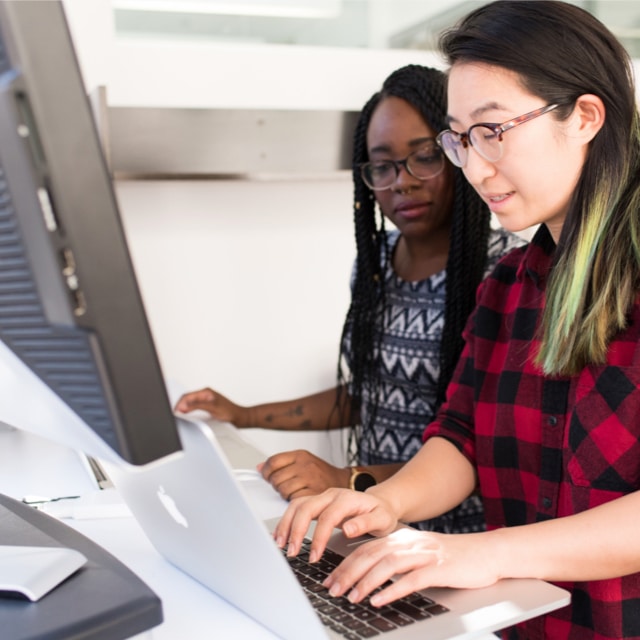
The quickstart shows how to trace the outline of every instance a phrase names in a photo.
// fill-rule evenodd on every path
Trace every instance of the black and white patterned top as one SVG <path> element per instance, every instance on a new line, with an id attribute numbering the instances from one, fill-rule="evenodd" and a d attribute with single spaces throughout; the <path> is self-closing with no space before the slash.
<path id="1" fill-rule="evenodd" d="M 421 446 L 424 429 L 433 419 L 436 400 L 437 381 L 440 371 L 440 345 L 444 326 L 446 269 L 422 281 L 408 282 L 398 277 L 389 261 L 385 271 L 386 294 L 386 307 L 384 315 L 384 332 L 381 343 L 381 383 L 378 389 L 378 405 L 375 424 L 364 429 L 360 443 L 360 464 L 369 465 L 405 462 L 415 455 Z M 450 532 L 482 530 L 484 521 L 481 504 L 477 498 L 473 498 L 453 512 L 428 523 L 420 523 L 420 528 Z M 491 271 L 499 259 L 512 249 L 525 243 L 523 239 L 502 229 L 491 231 L 489 243 L 486 275 Z M 362 425 L 369 425 L 368 414 L 373 404 L 367 389 L 363 389 L 361 409 Z M 400 235 L 399 230 L 387 231 L 389 251 L 393 252 Z M 383 266 L 385 261 L 381 254 Z"/>

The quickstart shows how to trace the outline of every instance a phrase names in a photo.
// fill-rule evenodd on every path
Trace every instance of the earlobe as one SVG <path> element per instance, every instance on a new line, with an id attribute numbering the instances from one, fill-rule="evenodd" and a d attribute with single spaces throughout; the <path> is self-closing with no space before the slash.
<path id="1" fill-rule="evenodd" d="M 606 109 L 602 100 L 598 96 L 591 94 L 584 94 L 577 99 L 575 105 L 573 115 L 573 119 L 574 135 L 584 138 L 586 142 L 591 141 L 601 129 L 604 124 L 606 116 Z"/>

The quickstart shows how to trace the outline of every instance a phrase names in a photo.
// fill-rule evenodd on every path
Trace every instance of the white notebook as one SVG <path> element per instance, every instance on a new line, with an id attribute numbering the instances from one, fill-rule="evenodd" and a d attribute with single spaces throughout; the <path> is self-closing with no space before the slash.
<path id="1" fill-rule="evenodd" d="M 3 545 L 0 548 L 0 592 L 25 597 L 32 601 L 37 601 L 84 565 L 87 561 L 86 557 L 78 551 L 62 547 L 42 547 Z"/>

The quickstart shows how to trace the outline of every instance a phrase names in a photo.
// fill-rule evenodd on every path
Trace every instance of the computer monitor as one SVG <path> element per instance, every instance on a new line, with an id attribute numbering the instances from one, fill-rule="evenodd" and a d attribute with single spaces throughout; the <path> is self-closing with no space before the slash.
<path id="1" fill-rule="evenodd" d="M 110 175 L 105 162 L 62 4 L 51 0 L 0 1 L 0 421 L 18 428 L 30 430 L 96 457 L 141 465 L 179 451 L 181 447 L 163 376 L 130 257 Z"/>

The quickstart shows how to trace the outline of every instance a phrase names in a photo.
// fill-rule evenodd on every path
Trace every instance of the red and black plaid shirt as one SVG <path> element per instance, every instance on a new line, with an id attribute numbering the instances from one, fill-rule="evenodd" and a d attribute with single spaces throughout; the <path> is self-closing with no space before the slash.
<path id="1" fill-rule="evenodd" d="M 476 467 L 488 528 L 518 525 L 575 514 L 640 489 L 640 304 L 632 308 L 628 328 L 612 341 L 606 365 L 586 367 L 577 377 L 545 377 L 533 363 L 537 347 L 536 330 L 545 300 L 545 288 L 555 244 L 543 224 L 529 246 L 511 251 L 479 288 L 477 307 L 465 330 L 466 345 L 448 392 L 448 400 L 433 423 L 428 426 L 423 437 L 443 436 L 456 445 Z M 619 578 L 559 585 L 572 591 L 572 605 L 522 624 L 504 633 L 507 638 L 593 640 L 616 638 L 640 638 L 640 573 Z"/>

